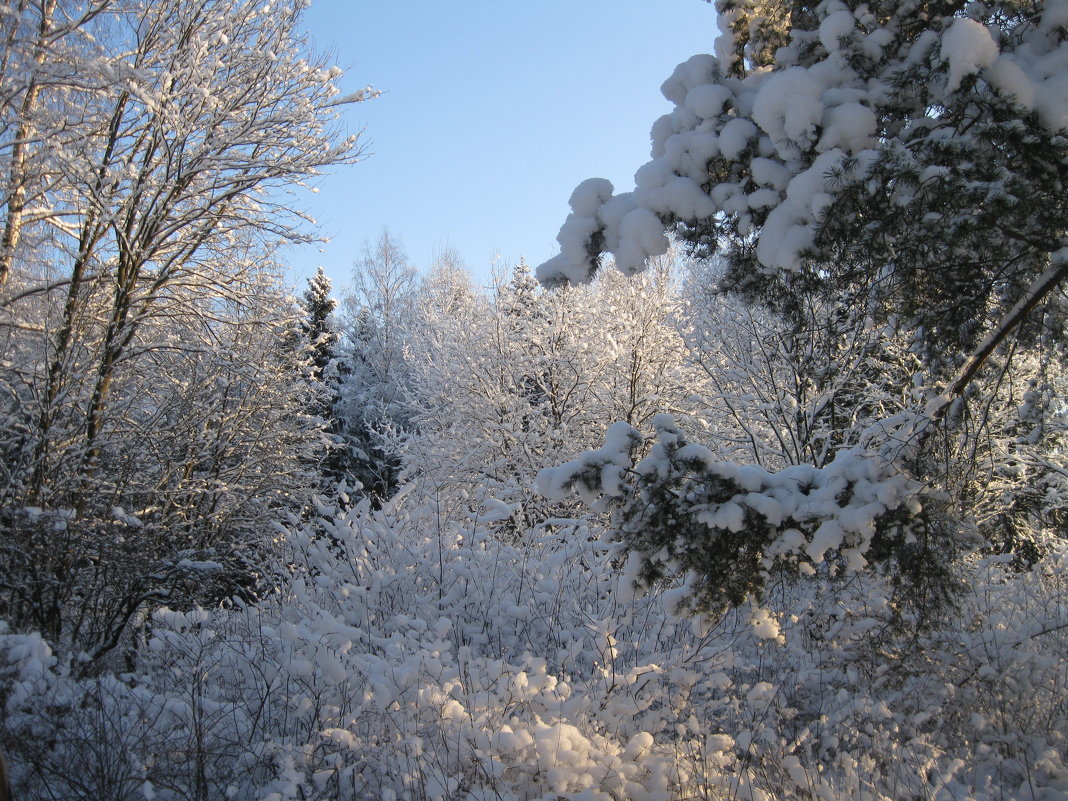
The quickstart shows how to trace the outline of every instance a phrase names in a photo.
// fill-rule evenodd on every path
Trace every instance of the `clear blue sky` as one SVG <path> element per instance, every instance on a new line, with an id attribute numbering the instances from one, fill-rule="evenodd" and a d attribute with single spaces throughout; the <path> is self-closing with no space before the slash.
<path id="1" fill-rule="evenodd" d="M 332 241 L 320 247 L 304 247 L 286 254 L 298 289 L 321 263 L 339 293 L 350 280 L 352 264 L 385 227 L 402 240 L 413 266 L 424 270 L 446 246 L 456 251 L 479 281 L 487 281 L 494 257 L 513 265 L 522 255 L 533 267 L 556 254 L 555 236 L 568 211 L 567 200 L 576 184 L 589 177 L 607 177 L 620 191 L 633 188 L 633 173 L 648 158 L 650 126 L 671 107 L 658 90 L 676 64 L 699 52 L 710 52 L 716 34 L 714 8 L 702 0 L 462 0 L 378 0 L 314 0 L 305 20 L 317 48 L 330 52 L 345 71 L 344 92 L 371 84 L 384 93 L 376 101 L 351 106 L 345 113 L 350 130 L 363 129 L 368 158 L 356 165 L 337 169 L 321 180 L 319 193 L 301 198 Z"/>

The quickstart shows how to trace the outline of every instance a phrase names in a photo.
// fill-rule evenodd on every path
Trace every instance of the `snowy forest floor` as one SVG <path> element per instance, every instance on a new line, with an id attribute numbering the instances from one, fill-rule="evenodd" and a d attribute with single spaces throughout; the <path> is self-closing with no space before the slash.
<path id="1" fill-rule="evenodd" d="M 8 692 L 2 744 L 9 755 L 18 799 L 475 799 L 611 801 L 622 799 L 1059 799 L 1068 797 L 1068 549 L 1058 548 L 1028 571 L 1014 572 L 1000 558 L 973 559 L 963 569 L 968 592 L 925 629 L 894 625 L 888 584 L 872 574 L 779 581 L 764 606 L 738 609 L 714 624 L 673 614 L 679 587 L 634 598 L 620 552 L 590 522 L 563 523 L 508 543 L 477 521 L 446 522 L 432 504 L 409 499 L 377 511 L 363 504 L 278 530 L 296 577 L 255 607 L 160 612 L 144 624 L 142 642 L 113 671 L 78 679 L 38 636 L 0 631 L 0 681 Z"/>

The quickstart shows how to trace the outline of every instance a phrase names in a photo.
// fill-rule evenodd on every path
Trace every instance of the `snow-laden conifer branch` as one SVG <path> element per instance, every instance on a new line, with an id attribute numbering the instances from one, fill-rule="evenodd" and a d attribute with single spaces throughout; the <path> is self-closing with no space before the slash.
<path id="1" fill-rule="evenodd" d="M 561 466 L 540 471 L 538 489 L 555 499 L 573 489 L 588 502 L 600 502 L 616 509 L 617 538 L 641 557 L 638 580 L 647 587 L 666 577 L 685 575 L 690 596 L 685 602 L 695 610 L 716 613 L 762 595 L 764 583 L 772 571 L 786 566 L 810 574 L 825 560 L 850 572 L 863 568 L 875 540 L 903 541 L 912 536 L 908 519 L 920 512 L 919 485 L 889 462 L 858 449 L 842 451 L 823 468 L 799 464 L 777 471 L 716 460 L 708 449 L 689 441 L 668 414 L 653 419 L 657 439 L 635 465 L 632 456 L 644 442 L 639 432 L 619 422 L 609 429 L 605 445 Z"/>
<path id="2" fill-rule="evenodd" d="M 911 525 L 930 533 L 942 525 L 941 544 L 947 551 L 975 525 L 970 505 L 981 492 L 970 485 L 981 440 L 990 437 L 986 410 L 970 416 L 973 395 L 988 411 L 1001 381 L 979 387 L 980 368 L 992 359 L 1024 362 L 1064 339 L 1055 290 L 1064 285 L 1064 222 L 1068 217 L 1068 89 L 1063 68 L 1068 52 L 1065 0 L 1036 4 L 963 2 L 950 8 L 891 2 L 854 6 L 831 0 L 807 7 L 774 2 L 745 4 L 719 0 L 720 35 L 713 54 L 698 54 L 678 67 L 661 89 L 676 108 L 653 125 L 651 160 L 636 172 L 634 191 L 617 195 L 604 179 L 585 180 L 570 196 L 571 212 L 559 233 L 560 254 L 537 269 L 546 284 L 588 281 L 608 259 L 630 274 L 667 249 L 672 234 L 702 258 L 722 252 L 726 268 L 717 288 L 764 307 L 797 333 L 814 330 L 808 311 L 817 303 L 843 309 L 863 338 L 889 352 L 904 342 L 917 363 L 887 411 L 825 441 L 819 469 L 835 475 L 847 458 L 868 459 L 879 477 L 915 476 L 915 484 L 874 516 L 887 521 L 911 510 Z M 569 482 L 589 496 L 613 461 L 597 451 L 546 482 L 555 489 Z M 708 543 L 687 502 L 664 489 L 661 502 L 680 512 L 662 530 L 678 529 L 678 542 Z M 748 512 L 733 554 L 765 553 L 767 521 Z M 813 386 L 844 368 L 832 350 L 825 365 L 807 359 L 801 380 Z M 624 520 L 641 516 L 641 478 L 632 478 L 621 501 Z M 937 515 L 918 501 L 921 486 L 942 494 Z M 691 463 L 690 479 L 700 485 L 709 468 Z M 959 461 L 947 443 L 961 440 Z M 1019 347 L 1002 348 L 1012 333 Z M 1032 490 L 1022 487 L 1008 492 L 1021 497 Z"/>

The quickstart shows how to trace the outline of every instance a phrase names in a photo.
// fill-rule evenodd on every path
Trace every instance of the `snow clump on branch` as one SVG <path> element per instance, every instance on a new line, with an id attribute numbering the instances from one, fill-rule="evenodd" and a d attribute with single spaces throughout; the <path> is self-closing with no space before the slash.
<path id="1" fill-rule="evenodd" d="M 676 107 L 652 126 L 651 160 L 636 172 L 634 191 L 614 195 L 608 181 L 594 178 L 581 184 L 572 197 L 572 211 L 559 232 L 560 254 L 538 267 L 537 278 L 546 283 L 588 281 L 608 252 L 619 269 L 631 274 L 668 249 L 667 231 L 714 248 L 725 228 L 738 237 L 754 236 L 760 271 L 799 270 L 805 258 L 813 254 L 829 208 L 850 183 L 871 179 L 873 165 L 903 141 L 924 136 L 941 121 L 924 109 L 955 104 L 974 90 L 1039 120 L 1047 137 L 1068 133 L 1068 48 L 1062 35 L 1068 18 L 1068 1 L 1049 0 L 1035 18 L 997 29 L 969 16 L 923 19 L 929 27 L 917 35 L 908 8 L 850 8 L 838 0 L 826 0 L 813 10 L 818 19 L 812 30 L 793 30 L 788 44 L 774 51 L 774 64 L 745 63 L 747 72 L 731 54 L 748 48 L 733 29 L 741 12 L 726 2 L 718 2 L 721 32 L 714 55 L 698 54 L 678 66 L 661 91 Z M 923 89 L 910 89 L 909 72 L 925 60 L 934 69 Z M 968 4 L 964 12 L 977 17 L 985 13 L 977 4 Z M 906 116 L 900 131 L 892 121 Z"/>

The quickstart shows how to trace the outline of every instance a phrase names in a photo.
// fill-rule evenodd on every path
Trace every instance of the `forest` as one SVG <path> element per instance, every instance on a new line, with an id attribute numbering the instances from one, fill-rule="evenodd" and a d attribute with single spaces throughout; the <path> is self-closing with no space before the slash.
<path id="1" fill-rule="evenodd" d="M 450 250 L 419 270 L 389 229 L 355 255 L 351 285 L 336 292 L 322 270 L 296 290 L 287 277 L 284 248 L 318 236 L 294 199 L 328 169 L 363 158 L 363 136 L 347 133 L 340 112 L 377 92 L 341 93 L 341 71 L 310 46 L 301 23 L 306 4 L 224 0 L 0 0 L 0 744 L 13 799 L 108 801 L 249 800 L 532 801 L 811 800 L 1048 801 L 1068 798 L 1068 296 L 1068 0 L 821 0 L 718 0 L 715 51 L 684 60 L 661 87 L 673 110 L 651 124 L 651 153 L 628 193 L 595 178 L 576 186 L 551 261 L 499 265 L 483 287 Z"/>

